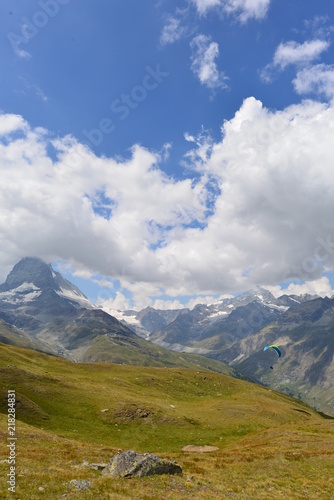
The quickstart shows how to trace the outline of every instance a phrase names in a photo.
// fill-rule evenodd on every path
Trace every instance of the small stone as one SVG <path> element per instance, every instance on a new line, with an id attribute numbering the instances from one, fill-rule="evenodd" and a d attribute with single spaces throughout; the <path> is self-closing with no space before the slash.
<path id="1" fill-rule="evenodd" d="M 87 480 L 78 480 L 74 479 L 70 481 L 67 484 L 67 486 L 81 490 L 85 490 L 89 488 L 91 486 L 91 482 Z"/>
<path id="2" fill-rule="evenodd" d="M 44 487 L 40 487 L 37 489 L 41 492 L 45 491 L 45 488 Z"/>

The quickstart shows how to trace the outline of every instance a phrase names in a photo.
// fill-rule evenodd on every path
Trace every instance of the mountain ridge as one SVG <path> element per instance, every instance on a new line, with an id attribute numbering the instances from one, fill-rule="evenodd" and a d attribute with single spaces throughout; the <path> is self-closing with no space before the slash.
<path id="1" fill-rule="evenodd" d="M 190 355 L 182 355 L 162 348 L 136 335 L 133 331 L 106 312 L 90 303 L 79 289 L 53 270 L 52 266 L 37 258 L 27 257 L 16 264 L 0 288 L 0 319 L 3 325 L 3 339 L 8 343 L 38 350 L 64 357 L 72 361 L 87 362 L 99 361 L 129 364 L 161 366 L 198 367 L 218 371 L 242 378 L 241 374 L 221 361 Z"/>

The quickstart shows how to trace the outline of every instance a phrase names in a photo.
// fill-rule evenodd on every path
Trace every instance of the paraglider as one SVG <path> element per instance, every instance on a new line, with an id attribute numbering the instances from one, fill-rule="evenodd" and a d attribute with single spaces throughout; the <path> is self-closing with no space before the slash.
<path id="1" fill-rule="evenodd" d="M 276 352 L 279 358 L 280 356 L 281 358 L 281 352 L 279 348 L 280 347 L 278 347 L 275 345 L 269 345 L 265 347 L 264 350 L 265 351 L 270 348 L 274 349 Z"/>
<path id="2" fill-rule="evenodd" d="M 264 350 L 265 351 L 271 348 L 272 349 L 275 351 L 278 357 L 281 357 L 281 352 L 278 346 L 274 345 L 269 345 L 265 347 Z M 269 367 L 273 370 L 275 368 L 272 366 Z"/>

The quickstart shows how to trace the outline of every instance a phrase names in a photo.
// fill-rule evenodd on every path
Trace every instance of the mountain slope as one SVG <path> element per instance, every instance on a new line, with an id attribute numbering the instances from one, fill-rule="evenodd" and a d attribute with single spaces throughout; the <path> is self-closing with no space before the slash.
<path id="1" fill-rule="evenodd" d="M 217 352 L 217 358 L 228 362 L 250 376 L 258 379 L 262 376 L 265 383 L 276 389 L 296 396 L 327 413 L 334 415 L 334 300 L 327 298 L 319 298 L 292 307 L 276 321 L 260 331 L 250 335 L 226 349 Z M 274 352 L 263 352 L 264 346 L 273 343 L 278 345 L 282 352 L 282 357 L 278 359 Z M 273 371 L 269 366 L 273 366 Z"/>
<path id="2" fill-rule="evenodd" d="M 250 377 L 266 384 L 276 389 L 298 397 L 326 413 L 334 416 L 334 299 L 315 297 L 310 295 L 296 296 L 284 295 L 276 299 L 267 291 L 259 288 L 234 298 L 224 300 L 217 304 L 209 306 L 201 305 L 197 306 L 191 311 L 185 311 L 183 315 L 179 315 L 164 328 L 149 335 L 150 339 L 160 345 L 176 351 L 195 352 L 230 364 Z M 275 352 L 267 351 L 263 353 L 263 347 L 272 343 L 279 345 L 284 355 L 278 362 Z"/>
<path id="3" fill-rule="evenodd" d="M 18 263 L 9 274 L 4 284 L 0 285 L 0 320 L 4 326 L 2 338 L 5 343 L 27 347 L 65 357 L 73 361 L 101 361 L 125 364 L 164 366 L 174 366 L 209 369 L 241 378 L 235 369 L 218 360 L 212 360 L 196 356 L 171 352 L 141 338 L 115 318 L 91 304 L 81 291 L 53 270 L 51 266 L 36 258 L 25 258 Z"/>
<path id="4" fill-rule="evenodd" d="M 134 492 L 137 499 L 158 498 L 193 498 L 212 500 L 229 497 L 258 499 L 291 498 L 332 498 L 334 489 L 333 476 L 334 439 L 332 421 L 325 419 L 301 402 L 263 387 L 214 373 L 191 370 L 97 364 L 80 364 L 23 349 L 0 345 L 0 432 L 6 435 L 8 431 L 7 410 L 7 389 L 15 390 L 18 446 L 17 498 L 110 498 L 133 498 Z M 110 480 L 84 463 L 107 463 L 118 449 L 155 453 L 162 457 L 174 459 L 182 466 L 183 474 L 179 476 L 156 476 L 126 480 Z M 67 483 L 74 479 L 90 480 L 90 488 L 85 492 L 68 489 Z M 217 447 L 216 451 L 208 453 L 181 450 L 185 445 L 200 446 L 208 445 Z M 7 440 L 3 438 L 0 442 L 0 454 L 8 458 Z M 8 460 L 0 460 L 0 473 L 4 478 L 8 472 Z M 4 480 L 0 484 L 0 498 L 9 498 L 6 484 Z"/>

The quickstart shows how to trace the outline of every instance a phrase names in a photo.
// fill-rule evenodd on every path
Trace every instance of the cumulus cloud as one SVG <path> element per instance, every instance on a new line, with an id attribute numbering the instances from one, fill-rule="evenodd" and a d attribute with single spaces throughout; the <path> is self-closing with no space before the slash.
<path id="1" fill-rule="evenodd" d="M 304 283 L 291 283 L 288 287 L 284 288 L 278 285 L 271 287 L 266 288 L 276 297 L 282 296 L 283 294 L 290 295 L 305 295 L 303 294 L 317 295 L 323 297 L 330 297 L 334 294 L 330 283 L 328 277 L 323 277 L 319 279 L 311 281 L 307 281 Z"/>
<path id="2" fill-rule="evenodd" d="M 334 98 L 334 65 L 320 64 L 305 68 L 297 72 L 296 78 L 293 81 L 294 88 L 298 94 L 312 94 L 323 95 L 327 98 L 331 99 Z"/>
<path id="3" fill-rule="evenodd" d="M 226 82 L 227 78 L 223 73 L 218 71 L 216 60 L 219 55 L 219 47 L 218 43 L 212 41 L 210 37 L 199 33 L 191 42 L 190 45 L 192 50 L 191 67 L 192 70 L 199 80 L 201 84 L 212 90 L 222 89 L 227 88 Z"/>
<path id="4" fill-rule="evenodd" d="M 175 227 L 181 224 L 186 225 L 204 217 L 205 206 L 202 199 L 201 187 L 188 178 L 177 182 L 166 176 L 158 166 L 159 156 L 138 146 L 133 147 L 131 160 L 123 161 L 96 157 L 93 153 L 70 136 L 51 141 L 46 132 L 41 129 L 32 129 L 19 117 L 12 115 L 2 115 L 0 119 L 0 130 L 8 135 L 0 143 L 1 184 L 0 189 L 0 234 L 2 255 L 10 255 L 13 261 L 25 255 L 38 255 L 49 260 L 56 258 L 80 263 L 107 276 L 119 277 L 125 274 L 130 280 L 135 267 L 140 269 L 137 280 L 149 273 L 152 279 L 159 272 L 150 266 L 154 260 L 154 248 L 164 237 L 164 227 Z M 57 160 L 52 160 L 47 152 L 53 147 Z"/>
<path id="5" fill-rule="evenodd" d="M 27 123 L 20 115 L 16 115 L 12 114 L 8 115 L 0 114 L 0 136 L 4 136 L 13 132 L 27 129 L 28 128 L 28 124 Z"/>
<path id="6" fill-rule="evenodd" d="M 262 19 L 267 13 L 271 0 L 190 0 L 196 7 L 199 14 L 204 15 L 211 10 L 219 8 L 218 9 L 227 14 L 238 16 L 239 20 L 243 23 L 247 22 L 250 18 Z"/>
<path id="7" fill-rule="evenodd" d="M 117 291 L 115 298 L 105 298 L 101 295 L 96 302 L 96 305 L 108 313 L 113 315 L 117 311 L 121 311 L 128 310 L 132 309 L 132 303 L 128 298 L 124 296 L 121 291 Z"/>
<path id="8" fill-rule="evenodd" d="M 21 256 L 34 255 L 50 261 L 61 260 L 70 262 L 72 268 L 119 281 L 121 294 L 116 297 L 118 305 L 125 304 L 131 295 L 139 306 L 165 298 L 205 296 L 242 291 L 256 285 L 272 286 L 289 279 L 312 281 L 322 278 L 323 273 L 333 269 L 334 257 L 333 191 L 334 187 L 333 154 L 334 110 L 332 105 L 309 100 L 278 111 L 269 110 L 254 98 L 247 98 L 232 119 L 223 122 L 221 139 L 211 144 L 204 154 L 201 141 L 189 133 L 187 137 L 193 150 L 188 154 L 187 177 L 176 181 L 163 172 L 161 156 L 140 146 L 133 146 L 131 159 L 100 158 L 72 137 L 52 138 L 50 133 L 40 128 L 32 128 L 20 117 L 13 115 L 0 115 L 0 258 L 2 279 Z"/>

